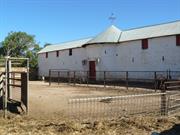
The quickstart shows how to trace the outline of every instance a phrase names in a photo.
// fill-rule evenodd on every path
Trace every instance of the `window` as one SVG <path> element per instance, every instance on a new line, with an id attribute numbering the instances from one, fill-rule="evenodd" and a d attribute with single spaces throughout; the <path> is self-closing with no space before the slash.
<path id="1" fill-rule="evenodd" d="M 73 55 L 72 54 L 72 49 L 69 49 L 69 56 Z"/>
<path id="2" fill-rule="evenodd" d="M 165 61 L 165 57 L 163 55 L 162 57 L 162 61 L 164 62 Z"/>
<path id="3" fill-rule="evenodd" d="M 133 56 L 132 61 L 134 64 L 134 58 Z"/>
<path id="4" fill-rule="evenodd" d="M 143 39 L 142 42 L 142 49 L 148 49 L 148 39 Z"/>
<path id="5" fill-rule="evenodd" d="M 46 52 L 46 58 L 48 58 L 48 52 Z"/>
<path id="6" fill-rule="evenodd" d="M 59 57 L 59 51 L 56 51 L 56 57 Z"/>
<path id="7" fill-rule="evenodd" d="M 180 35 L 176 35 L 176 46 L 180 46 Z"/>

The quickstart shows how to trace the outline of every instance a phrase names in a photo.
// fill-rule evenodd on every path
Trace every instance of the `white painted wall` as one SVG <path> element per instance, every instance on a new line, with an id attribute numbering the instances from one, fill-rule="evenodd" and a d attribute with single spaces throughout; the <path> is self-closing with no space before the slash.
<path id="1" fill-rule="evenodd" d="M 180 71 L 180 46 L 176 46 L 176 36 L 169 36 L 167 37 L 160 37 L 156 38 L 148 39 L 149 44 L 148 45 L 148 49 L 144 50 L 141 47 L 141 40 L 133 41 L 126 42 L 117 44 L 98 44 L 86 46 L 85 48 L 77 48 L 72 50 L 72 56 L 69 56 L 69 50 L 65 50 L 59 51 L 59 57 L 56 57 L 56 52 L 48 52 L 48 57 L 46 60 L 45 54 L 38 54 L 39 72 L 39 76 L 48 76 L 49 72 L 49 69 L 59 69 L 74 70 L 89 71 L 89 64 L 85 65 L 82 65 L 82 60 L 86 59 L 87 61 L 100 59 L 100 61 L 96 63 L 96 71 L 164 71 L 168 70 L 175 71 Z M 112 77 L 117 76 L 117 73 L 116 73 L 112 73 L 108 75 Z M 153 77 L 153 75 L 147 73 L 146 77 Z M 131 76 L 137 77 L 140 74 L 131 74 Z M 118 76 L 124 76 L 124 73 L 120 74 L 120 72 Z M 164 55 L 164 61 L 161 60 Z M 134 58 L 134 63 L 133 61 Z"/>
<path id="2" fill-rule="evenodd" d="M 117 52 L 116 52 L 118 55 L 116 59 L 116 64 L 117 62 L 120 71 L 165 71 L 169 70 L 174 71 L 180 71 L 180 47 L 176 45 L 176 37 L 174 36 L 169 36 L 167 37 L 163 37 L 148 39 L 148 49 L 143 50 L 141 47 L 141 40 L 128 42 L 120 43 L 117 48 Z M 154 77 L 153 73 L 140 74 L 138 73 L 132 73 L 128 76 L 131 78 L 142 78 L 146 77 L 148 78 L 152 78 Z M 166 76 L 166 73 L 158 73 L 160 77 L 161 76 Z M 164 57 L 164 62 L 162 59 L 163 55 Z M 134 62 L 131 60 L 134 59 Z"/>
<path id="3" fill-rule="evenodd" d="M 136 41 L 132 41 L 128 42 L 120 43 L 117 48 L 117 52 L 119 56 L 116 58 L 118 64 L 119 70 L 136 71 L 158 71 L 175 70 L 180 71 L 180 47 L 178 46 L 176 46 L 176 40 L 175 36 L 170 36 L 168 37 L 163 37 L 148 39 L 149 45 L 148 49 L 145 50 L 141 49 L 141 40 Z M 163 61 L 162 62 L 162 58 L 164 55 L 165 60 Z M 134 62 L 132 62 L 132 60 L 134 57 Z"/>
<path id="4" fill-rule="evenodd" d="M 86 56 L 88 60 L 95 60 L 99 58 L 99 63 L 96 63 L 96 70 L 99 71 L 114 71 L 116 67 L 115 64 L 115 53 L 116 47 L 115 45 L 105 44 L 106 45 L 102 44 L 99 44 L 95 45 L 90 45 L 86 47 Z"/>
<path id="5" fill-rule="evenodd" d="M 72 50 L 72 56 L 69 56 L 69 50 L 65 50 L 59 51 L 59 57 L 56 57 L 56 52 L 49 52 L 48 54 L 48 58 L 46 58 L 46 54 L 45 53 L 41 54 L 38 55 L 38 60 L 39 72 L 39 76 L 48 76 L 49 74 L 49 69 L 54 69 L 71 70 L 84 70 L 84 66 L 82 64 L 82 60 L 85 59 L 85 49 L 83 48 L 76 48 Z"/>

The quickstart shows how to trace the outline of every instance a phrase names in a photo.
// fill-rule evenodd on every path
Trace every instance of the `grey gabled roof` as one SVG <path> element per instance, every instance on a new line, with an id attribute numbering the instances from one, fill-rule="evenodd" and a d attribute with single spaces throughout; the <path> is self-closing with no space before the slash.
<path id="1" fill-rule="evenodd" d="M 119 40 L 119 42 L 121 42 L 135 40 L 149 38 L 165 36 L 172 35 L 180 34 L 180 21 L 175 21 L 177 22 L 174 22 L 163 24 L 156 25 L 143 27 L 142 28 L 138 28 L 129 30 L 123 31 Z"/>
<path id="2" fill-rule="evenodd" d="M 103 43 L 111 43 L 118 42 L 120 34 L 121 34 L 121 30 L 116 27 L 112 25 L 113 26 L 111 26 L 103 32 L 99 34 L 95 37 L 86 43 L 86 44 L 90 44 Z"/>
<path id="3" fill-rule="evenodd" d="M 106 30 L 95 37 L 94 38 L 90 38 L 79 40 L 63 43 L 52 45 L 46 47 L 39 52 L 37 53 L 52 52 L 50 51 L 62 50 L 67 49 L 80 47 L 91 44 L 106 43 L 119 43 L 127 41 L 143 39 L 148 38 L 159 37 L 164 36 L 175 35 L 180 34 L 180 19 L 179 21 L 171 22 L 169 23 L 156 25 L 143 27 L 129 30 L 122 31 L 116 27 L 112 25 L 107 29 Z"/>
<path id="4" fill-rule="evenodd" d="M 88 41 L 92 39 L 93 38 L 85 38 L 87 39 L 83 39 L 69 42 L 61 43 L 47 46 L 40 51 L 39 50 L 38 54 L 41 53 L 49 52 L 58 50 L 62 50 L 74 48 L 82 47 L 82 45 L 83 45 L 88 42 Z"/>

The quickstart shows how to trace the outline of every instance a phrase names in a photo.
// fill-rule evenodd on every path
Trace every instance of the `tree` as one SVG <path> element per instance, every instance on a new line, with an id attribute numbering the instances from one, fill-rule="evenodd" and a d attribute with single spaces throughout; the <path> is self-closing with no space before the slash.
<path id="1" fill-rule="evenodd" d="M 27 34 L 26 32 L 10 32 L 3 42 L 2 43 L 2 47 L 0 49 L 0 53 L 4 55 L 4 56 L 19 57 L 28 57 L 29 59 L 30 64 L 30 68 L 37 68 L 37 56 L 38 50 L 39 52 L 41 48 L 39 46 L 36 42 L 35 40 L 35 36 Z"/>
<path id="2" fill-rule="evenodd" d="M 26 32 L 10 32 L 3 42 L 2 43 L 2 47 L 0 47 L 0 56 L 3 55 L 3 56 L 20 57 L 25 57 L 29 58 L 30 75 L 32 72 L 36 72 L 38 68 L 38 58 L 37 54 L 40 50 L 41 49 L 38 44 L 37 44 L 35 40 L 35 36 L 27 34 Z"/>
<path id="3" fill-rule="evenodd" d="M 39 67 L 37 67 L 38 65 L 38 55 L 37 54 L 41 49 L 38 44 L 34 45 L 34 47 L 32 50 L 28 50 L 26 53 L 26 57 L 29 58 L 29 65 L 31 69 L 35 69 Z"/>
<path id="4" fill-rule="evenodd" d="M 25 32 L 10 32 L 3 42 L 2 41 L 3 53 L 4 55 L 9 56 L 16 57 L 21 56 L 25 56 L 27 51 L 31 48 L 32 48 L 36 45 L 35 40 L 33 35 L 30 35 Z"/>
<path id="5" fill-rule="evenodd" d="M 0 41 L 0 59 L 3 55 L 3 52 L 2 43 Z"/>
<path id="6" fill-rule="evenodd" d="M 20 57 L 25 57 L 29 58 L 30 76 L 30 78 L 34 78 L 35 79 L 37 75 L 38 65 L 38 56 L 37 54 L 40 50 L 41 49 L 38 44 L 37 44 L 35 40 L 35 36 L 27 34 L 26 32 L 10 32 L 7 37 L 6 37 L 2 43 L 2 47 L 0 47 L 0 56 L 3 55 L 3 56 Z M 24 64 L 26 63 L 21 63 Z"/>

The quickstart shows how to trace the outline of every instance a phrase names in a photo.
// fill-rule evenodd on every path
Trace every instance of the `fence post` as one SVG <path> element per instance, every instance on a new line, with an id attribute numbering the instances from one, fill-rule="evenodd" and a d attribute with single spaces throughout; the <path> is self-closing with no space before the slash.
<path id="1" fill-rule="evenodd" d="M 89 72 L 87 70 L 87 85 L 88 87 L 89 79 Z"/>
<path id="2" fill-rule="evenodd" d="M 24 104 L 26 107 L 26 113 L 28 114 L 29 107 L 28 100 L 29 96 L 28 98 L 28 72 L 26 73 L 21 73 L 21 100 Z"/>
<path id="3" fill-rule="evenodd" d="M 8 99 L 12 99 L 12 86 L 9 85 L 12 83 L 12 82 L 13 81 L 8 78 L 12 78 L 12 74 L 11 70 L 12 64 L 11 66 L 11 61 L 9 58 L 7 65 L 8 63 L 7 67 L 8 65 L 8 75 L 7 73 L 8 77 L 7 75 L 7 80 L 8 82 L 7 83 L 8 87 L 7 85 L 8 91 L 7 90 L 8 95 Z"/>
<path id="4" fill-rule="evenodd" d="M 166 74 L 166 79 L 169 80 L 169 74 L 168 76 L 169 71 L 167 69 Z"/>
<path id="5" fill-rule="evenodd" d="M 51 69 L 49 69 L 49 86 L 51 86 Z"/>
<path id="6" fill-rule="evenodd" d="M 70 84 L 70 71 L 67 72 L 68 78 L 68 84 Z"/>
<path id="7" fill-rule="evenodd" d="M 163 89 L 160 91 L 164 94 L 161 95 L 161 115 L 167 115 L 167 104 L 166 95 L 167 97 L 166 90 L 166 84 L 164 84 L 164 89 Z"/>
<path id="8" fill-rule="evenodd" d="M 3 99 L 3 106 L 4 114 L 4 118 L 7 118 L 7 98 L 8 94 L 7 96 L 8 87 L 7 89 L 8 85 L 7 82 L 8 84 L 7 76 L 8 78 L 8 61 L 9 57 L 7 56 L 5 59 L 5 87 Z"/>
<path id="9" fill-rule="evenodd" d="M 29 59 L 27 59 L 27 77 L 26 75 L 27 83 L 27 103 L 26 114 L 29 114 L 29 71 L 30 73 L 29 68 Z"/>
<path id="10" fill-rule="evenodd" d="M 59 86 L 60 76 L 60 72 L 58 70 L 58 84 Z"/>
<path id="11" fill-rule="evenodd" d="M 76 82 L 76 72 L 74 70 L 74 86 Z"/>
<path id="12" fill-rule="evenodd" d="M 157 75 L 155 71 L 154 73 L 154 83 L 155 93 L 157 90 Z"/>
<path id="13" fill-rule="evenodd" d="M 126 87 L 128 91 L 128 71 L 126 71 Z"/>
<path id="14" fill-rule="evenodd" d="M 171 70 L 169 68 L 169 80 L 171 80 L 172 79 L 171 74 Z"/>
<path id="15" fill-rule="evenodd" d="M 104 71 L 104 89 L 106 86 L 106 71 Z"/>

